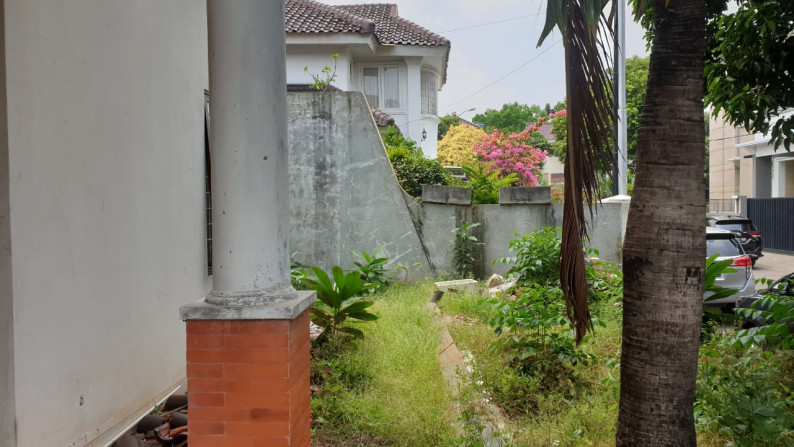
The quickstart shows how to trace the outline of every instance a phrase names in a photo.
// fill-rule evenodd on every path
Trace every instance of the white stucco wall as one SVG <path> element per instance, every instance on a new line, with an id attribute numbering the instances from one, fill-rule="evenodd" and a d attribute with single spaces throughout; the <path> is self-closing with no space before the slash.
<path id="1" fill-rule="evenodd" d="M 184 326 L 178 317 L 178 306 L 200 299 L 209 289 L 205 256 L 203 92 L 207 87 L 206 3 L 189 0 L 85 0 L 74 3 L 55 0 L 5 0 L 5 8 L 13 287 L 14 363 L 18 447 L 84 446 L 184 377 Z"/>
<path id="2" fill-rule="evenodd" d="M 344 46 L 319 46 L 287 45 L 286 71 L 288 84 L 310 84 L 314 81 L 309 74 L 320 75 L 324 66 L 334 69 L 334 61 L 331 57 L 332 54 L 340 54 L 336 61 L 336 76 L 332 84 L 344 91 L 351 90 L 350 53 L 348 48 Z M 308 66 L 308 73 L 303 69 Z"/>

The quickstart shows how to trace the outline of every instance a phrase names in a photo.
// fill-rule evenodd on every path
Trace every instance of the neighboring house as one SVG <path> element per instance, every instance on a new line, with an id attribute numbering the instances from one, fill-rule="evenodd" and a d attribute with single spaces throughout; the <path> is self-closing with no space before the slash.
<path id="1" fill-rule="evenodd" d="M 761 134 L 748 134 L 742 127 L 735 127 L 723 121 L 720 116 L 712 116 L 709 123 L 709 203 L 710 211 L 718 212 L 737 211 L 738 197 L 743 196 L 750 198 L 767 198 L 794 197 L 794 154 L 785 151 L 782 147 L 776 152 L 769 142 L 769 136 Z M 784 116 L 790 116 L 794 110 L 784 111 Z"/>
<path id="2" fill-rule="evenodd" d="M 390 115 L 405 137 L 418 141 L 426 157 L 435 158 L 437 154 L 437 137 L 438 127 L 437 94 L 446 82 L 450 41 L 398 15 L 397 4 L 371 4 L 332 6 L 311 0 L 286 0 L 287 80 L 288 84 L 305 84 L 312 81 L 303 67 L 308 67 L 308 73 L 320 74 L 324 66 L 332 67 L 337 75 L 332 84 L 342 90 L 363 92 L 370 106 Z M 332 53 L 340 56 L 335 60 L 331 58 Z"/>

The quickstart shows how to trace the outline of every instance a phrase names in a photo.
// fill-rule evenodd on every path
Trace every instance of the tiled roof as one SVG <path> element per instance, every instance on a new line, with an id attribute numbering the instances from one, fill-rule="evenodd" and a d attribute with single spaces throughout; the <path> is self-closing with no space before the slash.
<path id="1" fill-rule="evenodd" d="M 375 25 L 375 33 L 380 43 L 385 44 L 412 45 L 437 46 L 447 46 L 451 43 L 447 39 L 397 15 L 397 4 L 356 4 L 354 5 L 341 5 L 335 7 L 359 17 L 373 21 Z"/>
<path id="2" fill-rule="evenodd" d="M 337 7 L 327 5 L 311 0 L 287 0 L 285 7 L 285 27 L 287 33 L 358 33 L 363 34 L 374 33 L 376 26 L 373 21 L 353 14 Z"/>
<path id="3" fill-rule="evenodd" d="M 431 46 L 449 46 L 450 42 L 445 38 L 397 15 L 397 4 L 360 4 L 331 6 L 312 0 L 287 0 L 285 11 L 285 24 L 287 33 L 357 33 L 361 34 L 374 33 L 379 43 L 384 44 Z"/>
<path id="4" fill-rule="evenodd" d="M 549 143 L 556 142 L 556 136 L 552 133 L 553 125 L 551 121 L 545 121 L 541 126 L 538 131 Z"/>
<path id="5" fill-rule="evenodd" d="M 381 127 L 394 126 L 395 122 L 394 118 L 387 114 L 376 108 L 371 107 L 370 110 L 377 127 Z"/>

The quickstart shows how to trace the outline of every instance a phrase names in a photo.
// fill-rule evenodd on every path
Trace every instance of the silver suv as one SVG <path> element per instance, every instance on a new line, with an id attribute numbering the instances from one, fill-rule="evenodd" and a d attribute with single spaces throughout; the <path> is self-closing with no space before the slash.
<path id="1" fill-rule="evenodd" d="M 721 307 L 734 307 L 738 299 L 752 295 L 755 291 L 751 257 L 746 255 L 741 245 L 733 232 L 710 227 L 706 227 L 707 247 L 707 257 L 719 254 L 717 261 L 732 259 L 731 268 L 736 272 L 720 274 L 716 279 L 715 285 L 736 290 L 736 293 L 728 297 L 709 301 L 710 291 L 705 294 L 706 305 L 713 305 Z"/>

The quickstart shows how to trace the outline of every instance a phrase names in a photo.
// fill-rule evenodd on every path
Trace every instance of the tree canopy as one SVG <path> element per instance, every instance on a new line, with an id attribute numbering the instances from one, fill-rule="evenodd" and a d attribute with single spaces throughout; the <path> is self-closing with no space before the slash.
<path id="1" fill-rule="evenodd" d="M 708 29 L 713 32 L 709 40 L 710 52 L 707 58 L 705 69 L 707 91 L 706 102 L 714 107 L 714 113 L 723 112 L 725 120 L 734 125 L 741 126 L 751 133 L 771 133 L 771 141 L 777 149 L 781 144 L 789 151 L 794 135 L 794 115 L 776 120 L 778 114 L 794 106 L 794 4 L 792 0 L 741 0 L 737 12 L 729 14 L 711 14 Z"/>
<path id="2" fill-rule="evenodd" d="M 452 125 L 438 144 L 438 160 L 445 166 L 462 166 L 466 163 L 474 162 L 476 159 L 476 154 L 473 147 L 479 143 L 482 136 L 487 134 L 482 129 L 459 125 Z"/>
<path id="3" fill-rule="evenodd" d="M 544 114 L 544 110 L 538 105 L 527 105 L 515 102 L 502 105 L 501 110 L 487 109 L 484 113 L 475 115 L 472 120 L 473 122 L 484 125 L 485 130 L 489 132 L 494 129 L 498 129 L 506 134 L 513 133 L 519 133 L 525 130 L 527 123 L 534 122 Z"/>
<path id="4" fill-rule="evenodd" d="M 445 115 L 440 117 L 439 116 L 440 121 L 438 127 L 437 140 L 441 141 L 452 125 L 453 126 L 460 124 L 460 117 L 453 115 Z"/>

